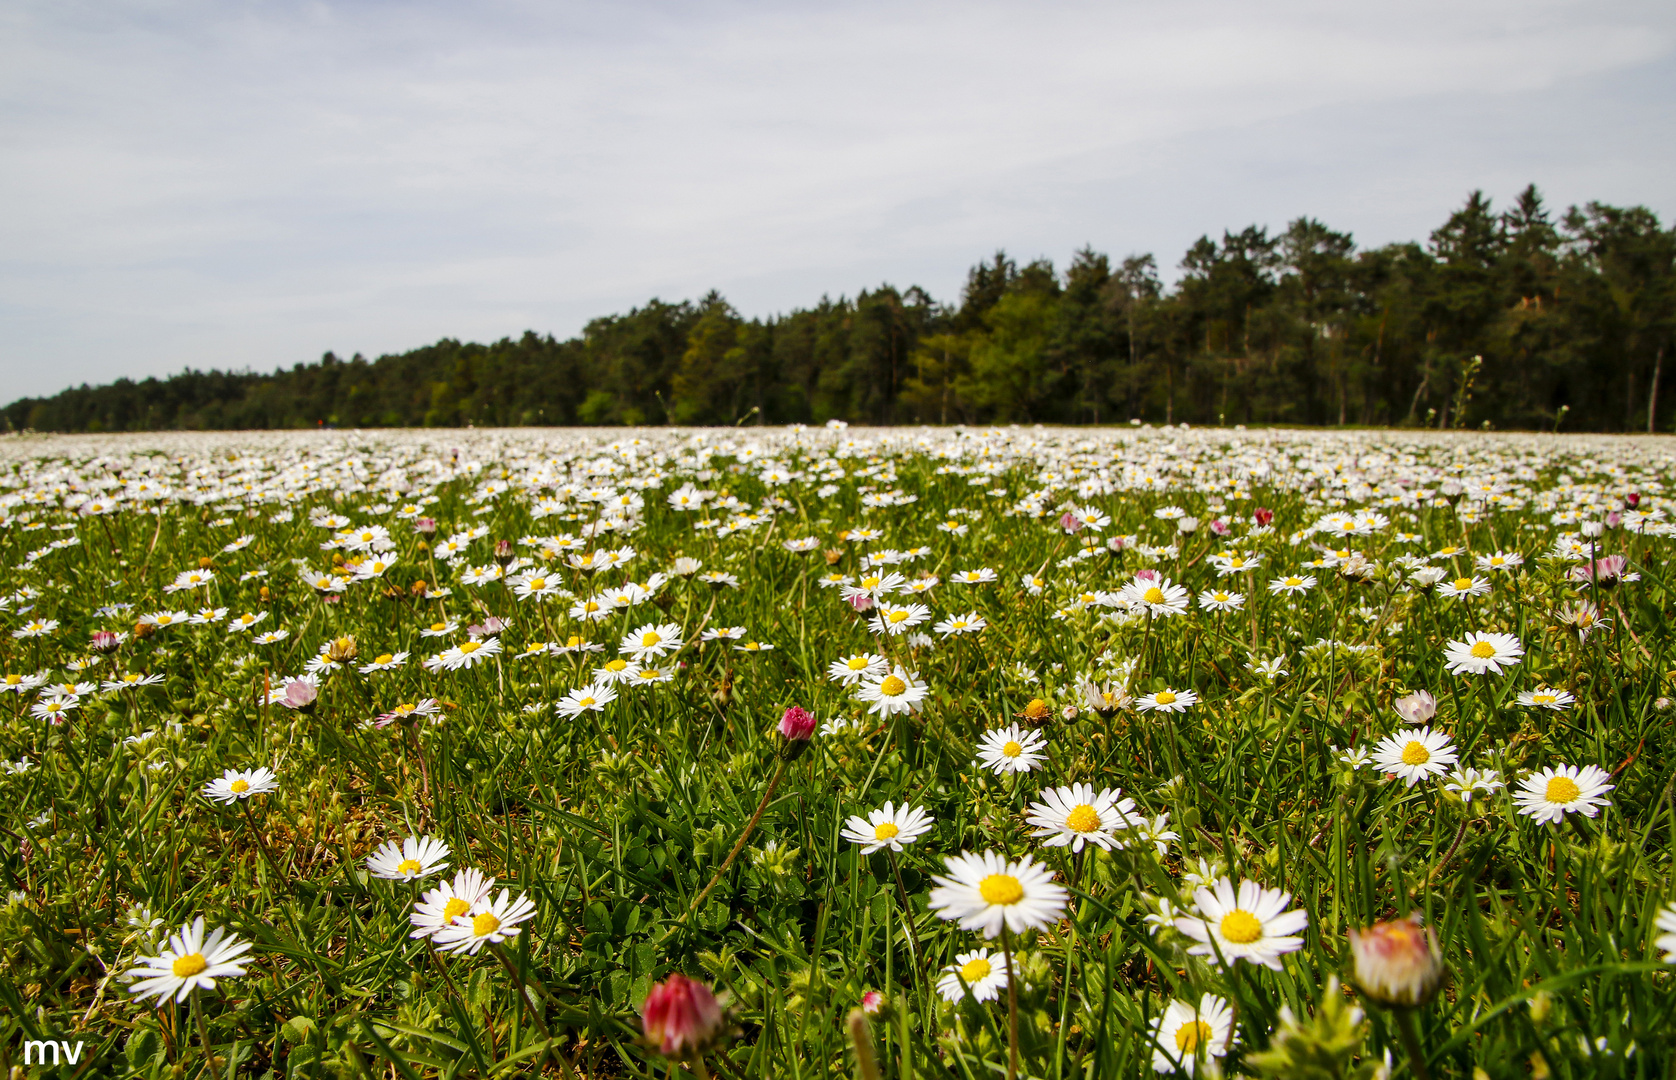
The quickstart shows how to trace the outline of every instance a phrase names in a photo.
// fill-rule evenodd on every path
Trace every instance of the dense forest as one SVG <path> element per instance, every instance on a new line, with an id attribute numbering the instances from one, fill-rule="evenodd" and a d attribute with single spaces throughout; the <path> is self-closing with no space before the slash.
<path id="1" fill-rule="evenodd" d="M 1428 240 L 1359 251 L 1350 235 L 1302 217 L 1277 235 L 1255 226 L 1193 243 L 1168 289 L 1151 254 L 1113 260 L 1084 248 L 1062 272 L 1045 259 L 1020 265 L 1002 252 L 972 268 L 957 306 L 888 285 L 770 318 L 745 319 L 715 292 L 696 302 L 659 302 L 590 322 L 579 337 L 562 341 L 530 332 L 483 346 L 450 340 L 374 360 L 335 357 L 269 374 L 213 371 L 71 389 L 50 398 L 17 400 L 3 410 L 10 430 L 81 431 L 238 428 L 786 422 L 1124 422 L 1341 424 L 1587 430 L 1671 430 L 1676 411 L 1661 404 L 1661 373 L 1676 330 L 1676 234 L 1648 210 L 1596 204 L 1553 214 L 1532 186 L 1502 211 L 1476 192 Z"/>

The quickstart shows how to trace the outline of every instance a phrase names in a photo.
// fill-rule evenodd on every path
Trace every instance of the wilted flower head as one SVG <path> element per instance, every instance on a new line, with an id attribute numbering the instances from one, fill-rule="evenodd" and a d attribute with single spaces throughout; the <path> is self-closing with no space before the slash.
<path id="1" fill-rule="evenodd" d="M 355 660 L 358 655 L 358 647 L 355 638 L 349 635 L 344 635 L 332 640 L 328 645 L 324 654 L 326 659 L 334 663 L 345 664 Z"/>
<path id="2" fill-rule="evenodd" d="M 1408 918 L 1378 923 L 1361 930 L 1351 929 L 1348 934 L 1354 962 L 1354 981 L 1365 997 L 1384 1006 L 1413 1007 L 1428 1003 L 1440 988 L 1446 973 L 1434 936 L 1416 914 Z"/>
<path id="3" fill-rule="evenodd" d="M 1436 715 L 1436 701 L 1433 695 L 1422 689 L 1398 699 L 1393 704 L 1393 708 L 1408 724 L 1418 726 L 1424 724 Z"/>
<path id="4" fill-rule="evenodd" d="M 676 972 L 650 990 L 642 1010 L 643 1029 L 647 1040 L 662 1054 L 673 1057 L 686 1057 L 701 1051 L 719 1038 L 724 1020 L 723 1010 L 712 991 L 705 985 Z"/>

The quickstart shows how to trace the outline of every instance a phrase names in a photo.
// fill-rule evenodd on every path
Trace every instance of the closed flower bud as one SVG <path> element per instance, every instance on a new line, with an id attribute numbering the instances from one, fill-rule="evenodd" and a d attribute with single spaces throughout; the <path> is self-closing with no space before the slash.
<path id="1" fill-rule="evenodd" d="M 422 517 L 414 520 L 412 527 L 414 532 L 427 535 L 434 534 L 437 529 L 437 523 L 434 518 Z"/>
<path id="2" fill-rule="evenodd" d="M 1423 725 L 1436 715 L 1436 700 L 1429 692 L 1421 690 L 1397 699 L 1393 704 L 1393 708 L 1408 724 L 1416 726 Z"/>
<path id="3" fill-rule="evenodd" d="M 784 740 L 782 747 L 782 755 L 788 760 L 793 760 L 800 755 L 808 748 L 810 739 L 817 725 L 817 719 L 803 708 L 794 705 L 785 710 L 778 726 L 779 732 Z"/>
<path id="4" fill-rule="evenodd" d="M 1378 923 L 1363 930 L 1350 930 L 1348 935 L 1354 961 L 1354 981 L 1363 994 L 1373 1002 L 1387 1006 L 1408 1008 L 1428 1004 L 1443 983 L 1447 970 L 1442 963 L 1435 940 L 1417 914 L 1409 918 Z"/>
<path id="5" fill-rule="evenodd" d="M 1261 507 L 1257 507 L 1254 512 L 1254 520 L 1258 526 L 1265 527 L 1271 524 L 1275 515 L 1272 510 Z"/>
<path id="6" fill-rule="evenodd" d="M 684 1058 L 699 1053 L 718 1040 L 723 1028 L 724 1014 L 721 1006 L 708 986 L 675 972 L 665 981 L 653 986 L 646 999 L 642 1012 L 643 1029 L 647 1042 L 665 1056 Z"/>
<path id="7" fill-rule="evenodd" d="M 1177 519 L 1177 524 L 1178 532 L 1182 534 L 1191 534 L 1196 531 L 1200 523 L 1197 517 L 1189 516 L 1185 516 Z"/>
<path id="8" fill-rule="evenodd" d="M 114 651 L 120 646 L 122 639 L 120 635 L 107 631 L 95 631 L 92 636 L 89 647 L 94 651 L 102 653 L 109 653 Z"/>
<path id="9" fill-rule="evenodd" d="M 514 558 L 514 549 L 511 542 L 503 539 L 496 542 L 493 549 L 493 556 L 497 563 L 504 566 Z"/>

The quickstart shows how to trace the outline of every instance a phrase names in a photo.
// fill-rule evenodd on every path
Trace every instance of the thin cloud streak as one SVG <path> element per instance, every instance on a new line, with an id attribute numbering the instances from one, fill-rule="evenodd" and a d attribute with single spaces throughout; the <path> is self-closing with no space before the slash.
<path id="1" fill-rule="evenodd" d="M 1676 16 L 1660 6 L 1548 2 L 1347 10 L 1337 5 L 872 5 L 325 5 L 21 6 L 0 21 L 0 361 L 16 394 L 51 392 L 68 383 L 207 366 L 270 368 L 337 351 L 395 351 L 446 335 L 489 339 L 525 329 L 573 334 L 588 317 L 719 288 L 747 313 L 769 313 L 888 280 L 954 300 L 966 266 L 996 247 L 1063 260 L 1084 241 L 1115 253 L 1152 249 L 1167 267 L 1198 233 L 1311 213 L 1369 243 L 1420 238 L 1475 185 L 1504 198 L 1532 179 L 1556 200 L 1642 201 L 1667 214 Z"/>

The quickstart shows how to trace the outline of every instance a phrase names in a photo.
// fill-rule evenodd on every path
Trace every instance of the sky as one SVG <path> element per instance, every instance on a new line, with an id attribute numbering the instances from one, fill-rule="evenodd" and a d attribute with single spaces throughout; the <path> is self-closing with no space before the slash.
<path id="1" fill-rule="evenodd" d="M 1534 181 L 1555 210 L 1590 200 L 1643 205 L 1676 220 L 1676 4 L 1543 0 L 1347 4 L 1218 0 L 1148 3 L 682 2 L 352 2 L 0 0 L 0 400 L 193 368 L 272 370 L 335 353 L 379 356 L 447 337 L 484 341 L 533 330 L 567 338 L 596 316 L 719 290 L 745 316 L 767 316 L 888 282 L 956 302 L 968 268 L 997 251 L 1064 264 L 1084 244 L 1112 255 L 1153 252 L 1168 275 L 1197 236 L 1313 216 L 1369 245 L 1423 239 L 1477 188 L 1503 205 Z"/>

